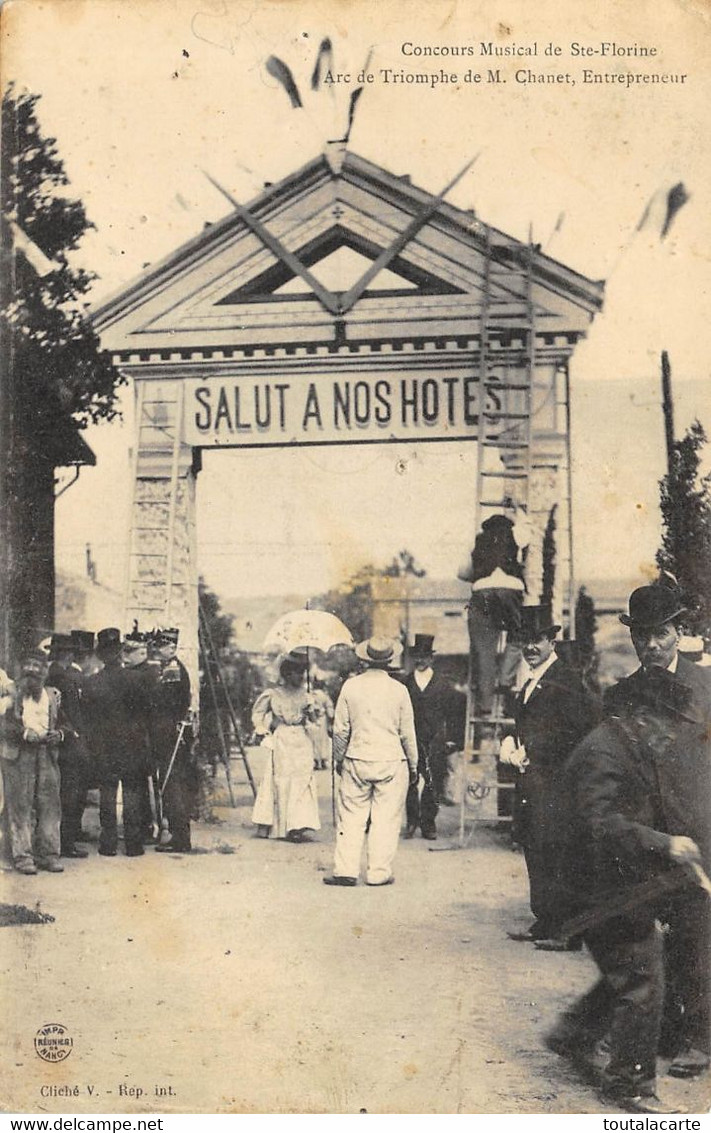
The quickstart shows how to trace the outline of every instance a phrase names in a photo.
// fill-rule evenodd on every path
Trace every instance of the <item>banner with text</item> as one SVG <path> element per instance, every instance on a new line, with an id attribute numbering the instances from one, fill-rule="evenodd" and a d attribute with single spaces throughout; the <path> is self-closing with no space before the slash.
<path id="1" fill-rule="evenodd" d="M 443 373 L 429 374 L 425 372 L 415 375 L 351 374 L 344 376 L 319 374 L 297 379 L 247 376 L 186 381 L 183 439 L 189 445 L 204 447 L 245 447 L 475 439 L 477 434 L 478 395 L 479 385 L 477 377 Z"/>

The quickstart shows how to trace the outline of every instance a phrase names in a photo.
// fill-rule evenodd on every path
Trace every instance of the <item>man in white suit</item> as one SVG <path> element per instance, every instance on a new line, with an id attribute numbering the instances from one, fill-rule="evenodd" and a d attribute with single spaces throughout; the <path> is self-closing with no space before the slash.
<path id="1" fill-rule="evenodd" d="M 394 644 L 387 639 L 374 637 L 356 646 L 356 655 L 368 665 L 363 673 L 346 681 L 337 702 L 333 728 L 333 759 L 339 777 L 339 820 L 337 829 L 333 876 L 323 879 L 327 885 L 355 886 L 359 875 L 362 850 L 368 827 L 366 883 L 372 886 L 389 885 L 394 881 L 392 867 L 397 847 L 408 784 L 417 781 L 418 755 L 412 704 L 406 687 L 391 678 L 387 671 L 394 654 Z"/>

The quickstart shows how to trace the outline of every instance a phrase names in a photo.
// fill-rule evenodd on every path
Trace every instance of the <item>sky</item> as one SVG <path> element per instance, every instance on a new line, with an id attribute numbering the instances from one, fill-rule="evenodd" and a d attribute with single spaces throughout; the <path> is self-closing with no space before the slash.
<path id="1" fill-rule="evenodd" d="M 3 78 L 42 96 L 38 111 L 43 130 L 55 137 L 70 179 L 69 193 L 81 197 L 95 226 L 77 257 L 100 276 L 91 299 L 104 299 L 230 209 L 203 176 L 206 169 L 243 203 L 320 152 L 325 141 L 343 133 L 351 87 L 344 82 L 313 94 L 307 86 L 319 41 L 328 34 L 334 44 L 334 70 L 356 76 L 369 57 L 374 79 L 359 102 L 350 149 L 436 193 L 476 154 L 480 156 L 449 198 L 520 240 L 532 235 L 551 256 L 606 285 L 605 308 L 574 355 L 572 374 L 574 504 L 577 576 L 631 576 L 649 567 L 659 541 L 658 480 L 665 469 L 658 355 L 667 348 L 673 370 L 677 435 L 697 416 L 711 426 L 708 348 L 710 215 L 708 176 L 708 8 L 675 0 L 549 3 L 437 0 L 417 2 L 185 0 L 16 0 L 3 10 Z M 262 592 L 321 592 L 363 562 L 384 562 L 407 546 L 432 576 L 451 577 L 474 538 L 474 446 L 437 444 L 273 453 L 209 453 L 198 481 L 199 566 L 215 590 L 231 597 Z M 100 579 L 119 589 L 126 533 L 131 402 L 124 396 L 125 422 L 91 429 L 86 436 L 99 460 L 57 502 L 58 564 L 81 572 L 85 543 L 91 543 Z M 683 83 L 634 86 L 583 83 L 583 67 L 607 73 L 622 70 L 687 75 Z M 263 63 L 272 52 L 288 62 L 304 94 L 304 108 L 295 111 Z M 664 194 L 682 180 L 690 197 L 663 243 L 658 236 Z M 459 81 L 426 85 L 383 82 L 384 70 L 436 73 L 440 66 Z M 536 49 L 537 54 L 482 59 L 479 44 Z M 464 74 L 501 66 L 505 84 L 466 83 Z M 521 67 L 537 76 L 554 70 L 575 82 L 516 82 Z M 655 56 L 601 57 L 602 42 L 623 50 L 655 49 Z M 412 56 L 414 48 L 472 48 L 474 55 Z"/>

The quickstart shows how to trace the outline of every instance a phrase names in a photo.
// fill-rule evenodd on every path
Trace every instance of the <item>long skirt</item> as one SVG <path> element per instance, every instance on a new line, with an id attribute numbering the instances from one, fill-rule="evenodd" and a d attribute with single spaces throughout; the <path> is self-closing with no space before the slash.
<path id="1" fill-rule="evenodd" d="M 314 750 L 312 742 L 303 727 L 279 725 L 271 736 L 272 748 L 257 795 L 251 819 L 255 824 L 270 827 L 269 837 L 284 838 L 289 832 L 307 829 L 320 829 L 316 783 L 313 771 Z"/>

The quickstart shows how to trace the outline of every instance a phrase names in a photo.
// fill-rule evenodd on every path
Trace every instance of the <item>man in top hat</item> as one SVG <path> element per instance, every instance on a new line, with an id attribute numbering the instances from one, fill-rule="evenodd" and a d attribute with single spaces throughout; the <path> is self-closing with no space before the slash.
<path id="1" fill-rule="evenodd" d="M 660 717 L 669 717 L 668 704 L 681 697 L 686 699 L 686 715 L 694 722 L 674 720 L 674 740 L 667 761 L 677 769 L 673 783 L 675 791 L 684 793 L 682 809 L 694 816 L 695 841 L 699 847 L 700 859 L 708 873 L 711 869 L 711 800 L 704 786 L 711 757 L 711 678 L 708 671 L 681 656 L 679 650 L 685 606 L 679 591 L 660 582 L 637 588 L 629 598 L 629 612 L 620 616 L 620 621 L 628 627 L 641 666 L 606 693 L 605 708 L 611 711 L 621 698 L 652 700 Z M 694 1077 L 708 1070 L 710 1061 L 711 929 L 708 897 L 697 890 L 682 892 L 668 899 L 661 915 L 668 927 L 665 939 L 667 978 L 667 999 L 665 1007 L 664 1044 L 674 1056 L 668 1072 L 676 1077 Z"/>
<path id="2" fill-rule="evenodd" d="M 333 876 L 323 879 L 327 885 L 355 886 L 360 873 L 361 855 L 368 826 L 366 881 L 371 886 L 389 885 L 394 881 L 392 868 L 397 846 L 408 784 L 418 780 L 418 758 L 413 709 L 408 690 L 389 675 L 388 670 L 394 656 L 394 643 L 382 637 L 373 637 L 356 646 L 356 654 L 366 667 L 362 673 L 347 680 L 342 689 L 336 706 L 333 729 L 333 756 L 335 768 L 339 775 L 339 819 L 337 828 Z"/>
<path id="3" fill-rule="evenodd" d="M 122 664 L 122 644 L 120 630 L 113 626 L 99 631 L 96 652 L 104 667 L 86 682 L 84 700 L 95 746 L 100 777 L 100 824 L 99 855 L 112 857 L 116 856 L 118 844 L 117 829 L 117 794 L 119 783 L 122 788 L 124 840 L 126 856 L 143 855 L 143 838 L 142 787 L 147 774 L 150 745 L 148 726 L 150 707 L 150 692 L 147 682 L 136 679 Z"/>
<path id="4" fill-rule="evenodd" d="M 47 657 L 40 651 L 27 655 L 22 664 L 21 675 L 13 707 L 7 710 L 0 721 L 3 738 L 0 753 L 9 824 L 10 848 L 15 869 L 22 874 L 36 874 L 38 868 L 57 873 L 64 871 L 60 861 L 60 775 L 58 763 L 58 748 L 64 738 L 60 713 L 61 696 L 55 688 L 45 687 L 47 672 Z"/>
<path id="5" fill-rule="evenodd" d="M 433 635 L 417 634 L 409 653 L 415 667 L 404 681 L 413 705 L 418 751 L 418 773 L 423 782 L 422 795 L 418 795 L 418 784 L 410 784 L 406 800 L 406 837 L 412 837 L 420 827 L 423 839 L 433 840 L 437 838 L 436 819 L 440 803 L 450 806 L 452 801 L 446 795 L 445 787 L 448 770 L 448 753 L 456 745 L 447 739 L 451 727 L 455 695 L 453 688 L 433 667 L 435 652 Z"/>
<path id="6" fill-rule="evenodd" d="M 180 726 L 187 721 L 191 700 L 190 680 L 186 669 L 177 656 L 179 629 L 157 629 L 153 635 L 153 655 L 159 666 L 158 675 L 152 686 L 152 716 L 153 752 L 163 790 L 163 811 L 170 830 L 170 840 L 155 847 L 158 852 L 190 853 L 191 848 L 190 819 L 194 804 L 196 783 L 191 756 L 192 731 Z"/>
<path id="7" fill-rule="evenodd" d="M 529 879 L 530 905 L 536 921 L 525 931 L 508 933 L 512 939 L 530 941 L 547 950 L 579 946 L 579 941 L 569 946 L 558 940 L 559 929 L 569 912 L 566 880 L 562 871 L 570 835 L 568 797 L 564 773 L 566 763 L 575 747 L 596 722 L 596 708 L 585 693 L 580 676 L 556 655 L 555 638 L 561 627 L 553 623 L 550 606 L 529 606 L 522 609 L 521 641 L 524 658 L 528 666 L 528 677 L 516 699 L 514 735 L 502 740 L 500 759 L 518 769 L 514 806 L 514 838 L 523 847 Z"/>
<path id="8" fill-rule="evenodd" d="M 75 844 L 81 838 L 81 825 L 89 776 L 88 756 L 85 744 L 86 730 L 82 707 L 83 677 L 74 664 L 74 640 L 70 635 L 54 633 L 51 640 L 48 684 L 60 691 L 62 708 L 66 723 L 64 734 L 65 738 L 59 753 L 59 762 L 61 782 L 61 856 L 71 858 L 87 858 L 88 852 Z"/>

